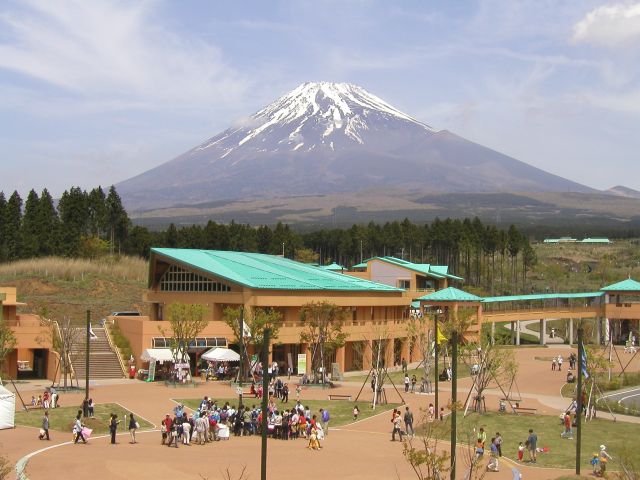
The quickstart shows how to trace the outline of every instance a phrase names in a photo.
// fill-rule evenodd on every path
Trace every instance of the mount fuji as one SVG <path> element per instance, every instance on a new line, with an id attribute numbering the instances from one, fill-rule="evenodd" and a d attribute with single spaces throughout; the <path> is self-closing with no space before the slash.
<path id="1" fill-rule="evenodd" d="M 469 192 L 595 192 L 590 188 L 544 171 L 444 130 L 437 130 L 409 116 L 359 86 L 345 83 L 303 83 L 239 124 L 222 132 L 176 158 L 117 185 L 118 191 L 129 209 L 140 210 L 229 200 L 336 194 L 372 189 L 399 189 L 407 191 L 464 193 Z"/>

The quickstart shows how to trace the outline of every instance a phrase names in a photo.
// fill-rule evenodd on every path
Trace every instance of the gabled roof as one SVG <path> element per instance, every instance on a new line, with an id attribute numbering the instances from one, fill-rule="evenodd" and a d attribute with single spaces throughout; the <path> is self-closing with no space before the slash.
<path id="1" fill-rule="evenodd" d="M 640 282 L 634 280 L 630 278 L 604 287 L 600 290 L 605 292 L 614 291 L 612 292 L 620 291 L 633 291 L 640 292 Z"/>
<path id="2" fill-rule="evenodd" d="M 526 301 L 539 300 L 560 299 L 589 298 L 601 297 L 604 293 L 600 292 L 587 292 L 585 293 L 559 293 L 539 294 L 519 295 L 507 296 L 485 297 L 482 300 L 483 303 L 510 302 L 515 301 Z"/>
<path id="3" fill-rule="evenodd" d="M 352 266 L 351 268 L 353 269 L 358 268 L 367 268 L 367 263 L 368 262 L 364 261 L 360 263 Z"/>
<path id="4" fill-rule="evenodd" d="M 482 298 L 454 287 L 450 287 L 425 295 L 417 299 L 420 301 L 430 301 L 435 302 L 439 301 L 462 302 L 481 302 Z"/>
<path id="5" fill-rule="evenodd" d="M 448 266 L 439 266 L 428 264 L 419 264 L 403 260 L 396 257 L 388 256 L 382 257 L 374 257 L 368 260 L 375 260 L 375 259 L 397 265 L 410 270 L 439 279 L 446 278 L 462 281 L 465 279 L 448 273 Z"/>
<path id="6" fill-rule="evenodd" d="M 172 261 L 249 288 L 280 290 L 309 290 L 399 292 L 404 290 L 389 286 L 315 267 L 277 256 L 255 253 L 191 249 L 151 248 L 151 263 L 157 255 L 163 257 L 168 261 Z"/>
<path id="7" fill-rule="evenodd" d="M 334 262 L 332 264 L 324 266 L 320 266 L 318 267 L 325 270 L 334 271 L 342 271 L 346 268 Z"/>

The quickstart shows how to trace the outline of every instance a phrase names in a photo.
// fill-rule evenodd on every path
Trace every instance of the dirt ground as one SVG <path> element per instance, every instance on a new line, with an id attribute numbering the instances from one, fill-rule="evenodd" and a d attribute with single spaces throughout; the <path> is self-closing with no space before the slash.
<path id="1" fill-rule="evenodd" d="M 20 427 L 0 432 L 0 449 L 13 463 L 36 451 L 28 460 L 25 472 L 31 480 L 50 478 L 77 478 L 91 476 L 92 480 L 164 478 L 189 479 L 226 479 L 225 471 L 229 469 L 232 479 L 239 479 L 241 470 L 246 466 L 245 479 L 260 479 L 260 439 L 256 437 L 232 437 L 229 441 L 169 449 L 160 445 L 160 432 L 138 432 L 138 444 L 130 445 L 127 431 L 120 431 L 117 445 L 110 445 L 108 438 L 92 438 L 88 445 L 70 444 L 71 433 L 52 432 L 52 442 L 38 441 L 38 429 Z M 408 479 L 416 477 L 402 455 L 402 443 L 391 441 L 390 412 L 379 406 L 380 414 L 345 426 L 332 428 L 320 451 L 306 450 L 306 440 L 268 440 L 268 478 L 284 478 L 302 475 L 309 480 L 330 478 L 351 479 Z M 177 389 L 136 381 L 99 383 L 92 387 L 91 395 L 97 403 L 115 402 L 157 425 L 175 405 L 171 398 L 201 398 L 205 395 L 221 398 L 234 396 L 234 390 L 229 385 L 208 383 L 193 389 Z M 520 367 L 517 382 L 522 398 L 522 406 L 537 408 L 540 414 L 558 414 L 569 402 L 559 397 L 566 372 L 552 372 L 549 362 L 535 359 L 560 354 L 567 358 L 571 351 L 566 347 L 549 348 L 523 348 L 515 351 Z M 572 472 L 568 470 L 535 468 L 523 465 L 516 465 L 525 479 L 552 479 Z M 418 420 L 421 416 L 419 412 L 433 402 L 433 395 L 408 395 L 404 397 Z M 503 456 L 500 472 L 488 474 L 486 478 L 498 480 L 514 478 L 510 468 L 516 464 Z M 360 389 L 360 384 L 345 382 L 334 393 L 345 393 L 355 397 Z M 65 405 L 80 404 L 84 395 L 78 393 L 64 393 L 61 398 Z M 499 389 L 487 393 L 487 408 L 495 410 L 502 393 Z M 303 391 L 302 399 L 326 399 L 327 391 L 308 389 Z M 469 378 L 459 381 L 459 401 L 465 399 L 471 382 Z M 443 382 L 439 403 L 446 405 L 450 395 L 450 384 Z M 458 478 L 463 478 L 464 461 L 460 459 Z M 388 392 L 389 402 L 397 402 L 397 394 Z M 370 399 L 370 392 L 366 387 L 363 405 Z M 636 372 L 640 366 L 640 361 L 636 359 L 632 368 Z M 25 389 L 23 395 L 30 399 L 31 393 Z"/>

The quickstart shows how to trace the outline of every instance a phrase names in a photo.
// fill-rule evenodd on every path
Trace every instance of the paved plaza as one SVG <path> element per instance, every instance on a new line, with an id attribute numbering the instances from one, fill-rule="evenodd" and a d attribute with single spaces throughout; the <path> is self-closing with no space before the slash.
<path id="1" fill-rule="evenodd" d="M 134 380 L 96 382 L 91 389 L 91 395 L 97 403 L 118 403 L 156 426 L 156 430 L 138 433 L 139 443 L 131 446 L 127 429 L 121 428 L 118 445 L 111 445 L 106 437 L 93 437 L 87 445 L 71 444 L 71 432 L 52 432 L 52 442 L 38 441 L 38 429 L 23 427 L 0 431 L 1 450 L 13 462 L 26 463 L 25 472 L 31 480 L 50 478 L 78 478 L 90 475 L 92 480 L 145 478 L 220 479 L 227 468 L 237 477 L 244 466 L 250 479 L 260 478 L 260 437 L 232 437 L 229 441 L 170 449 L 160 446 L 159 422 L 175 405 L 174 398 L 202 398 L 205 394 L 217 398 L 234 397 L 234 390 L 226 384 L 210 382 L 193 389 L 168 388 L 162 383 L 146 383 Z M 416 478 L 403 458 L 401 442 L 391 442 L 390 413 L 383 405 L 375 416 L 344 426 L 332 428 L 320 451 L 308 450 L 304 439 L 286 441 L 268 440 L 268 478 L 284 478 L 303 473 L 306 479 L 376 479 Z M 559 354 L 568 357 L 568 347 L 559 346 L 550 348 L 520 348 L 515 353 L 520 366 L 518 377 L 523 406 L 534 408 L 542 415 L 557 415 L 567 407 L 569 401 L 560 397 L 560 390 L 564 382 L 564 374 L 550 375 L 550 364 L 544 358 Z M 514 439 L 505 439 L 505 449 L 500 472 L 488 474 L 487 478 L 512 479 L 511 467 L 517 466 L 525 479 L 552 479 L 572 472 L 568 470 L 537 468 L 516 464 Z M 408 395 L 404 398 L 419 419 L 419 411 L 433 401 L 433 395 Z M 346 381 L 331 393 L 357 394 L 362 384 Z M 62 401 L 65 406 L 81 404 L 83 393 L 62 393 Z M 487 409 L 497 410 L 501 392 L 492 390 L 486 393 Z M 304 389 L 302 399 L 327 399 L 326 390 Z M 43 389 L 34 383 L 18 387 L 26 398 Z M 459 399 L 464 399 L 471 383 L 469 378 L 459 380 Z M 449 400 L 450 383 L 442 382 L 440 403 L 446 405 Z M 366 387 L 362 409 L 370 399 L 370 390 Z M 527 416 L 522 415 L 522 432 L 527 430 Z M 389 402 L 397 401 L 395 393 L 388 392 Z M 330 410 L 337 400 L 327 401 Z M 633 364 L 631 369 L 636 372 L 639 365 Z"/>

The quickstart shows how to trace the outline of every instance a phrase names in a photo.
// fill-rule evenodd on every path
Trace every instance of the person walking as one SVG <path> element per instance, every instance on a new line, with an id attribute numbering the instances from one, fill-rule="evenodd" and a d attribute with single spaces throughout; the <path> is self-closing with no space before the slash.
<path id="1" fill-rule="evenodd" d="M 414 419 L 413 414 L 410 410 L 409 406 L 406 406 L 406 409 L 404 415 L 404 420 L 406 432 L 407 436 L 408 435 L 414 436 L 413 421 Z"/>
<path id="2" fill-rule="evenodd" d="M 109 429 L 111 437 L 111 444 L 116 444 L 116 437 L 117 427 L 121 420 L 117 420 L 117 414 L 112 413 L 111 416 L 109 425 Z"/>
<path id="3" fill-rule="evenodd" d="M 391 441 L 397 441 L 395 440 L 396 432 L 399 436 L 399 440 L 402 441 L 403 437 L 403 431 L 402 433 L 401 423 L 402 423 L 400 411 L 394 409 L 393 417 L 392 421 L 393 425 L 392 437 Z"/>
<path id="4" fill-rule="evenodd" d="M 404 378 L 404 383 L 405 393 L 408 393 L 410 384 L 410 379 L 407 373 L 405 373 Z"/>
<path id="5" fill-rule="evenodd" d="M 562 438 L 573 439 L 572 422 L 569 410 L 564 414 L 563 418 L 564 432 L 562 432 L 561 436 Z"/>
<path id="6" fill-rule="evenodd" d="M 94 410 L 95 406 L 94 402 L 92 398 L 89 398 L 88 403 L 88 409 L 89 417 L 91 418 L 95 418 L 94 415 Z"/>
<path id="7" fill-rule="evenodd" d="M 486 467 L 488 471 L 499 472 L 499 459 L 498 461 L 499 454 L 497 446 L 495 442 L 496 438 L 492 438 L 490 446 L 490 459 Z"/>
<path id="8" fill-rule="evenodd" d="M 353 409 L 353 421 L 357 421 L 360 410 L 358 406 L 356 404 Z"/>
<path id="9" fill-rule="evenodd" d="M 534 432 L 533 429 L 529 429 L 529 435 L 527 439 L 526 443 L 529 453 L 530 463 L 536 463 L 537 451 L 537 440 L 538 440 L 537 436 Z"/>
<path id="10" fill-rule="evenodd" d="M 428 407 L 428 420 L 429 422 L 433 422 L 435 417 L 435 409 L 433 403 L 430 403 Z"/>
<path id="11" fill-rule="evenodd" d="M 82 430 L 84 426 L 83 425 L 81 419 L 81 413 L 79 413 L 76 417 L 74 425 L 74 431 L 76 435 L 76 437 L 74 443 L 75 445 L 80 439 L 86 444 L 86 440 L 83 435 Z"/>
<path id="12" fill-rule="evenodd" d="M 321 417 L 321 421 L 323 432 L 325 436 L 328 436 L 328 432 L 329 428 L 328 426 L 330 419 L 330 415 L 328 410 L 326 409 L 322 409 L 321 407 L 320 411 Z"/>
<path id="13" fill-rule="evenodd" d="M 496 432 L 496 435 L 493 443 L 495 443 L 497 450 L 499 458 L 500 457 L 502 456 L 502 451 L 501 447 L 503 440 L 501 435 L 500 432 Z"/>
<path id="14" fill-rule="evenodd" d="M 49 431 L 49 415 L 48 411 L 45 411 L 42 420 L 41 429 L 39 437 L 40 440 L 43 440 L 46 436 L 46 440 L 50 440 Z"/>
<path id="15" fill-rule="evenodd" d="M 139 427 L 139 424 L 134 417 L 134 413 L 130 413 L 129 426 L 129 430 L 131 438 L 130 444 L 135 444 L 137 443 L 136 438 L 136 431 Z"/>
<path id="16" fill-rule="evenodd" d="M 415 374 L 411 377 L 411 393 L 415 393 L 415 390 L 417 382 L 417 378 Z"/>
<path id="17" fill-rule="evenodd" d="M 562 365 L 564 360 L 563 359 L 562 355 L 559 355 L 557 359 L 558 365 L 558 371 L 561 371 L 562 369 Z"/>

